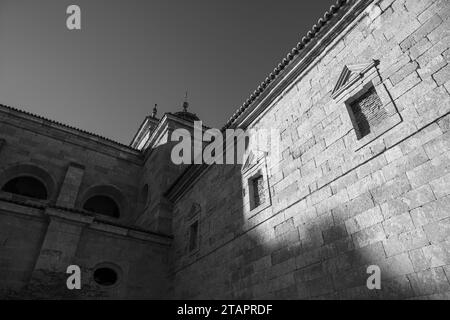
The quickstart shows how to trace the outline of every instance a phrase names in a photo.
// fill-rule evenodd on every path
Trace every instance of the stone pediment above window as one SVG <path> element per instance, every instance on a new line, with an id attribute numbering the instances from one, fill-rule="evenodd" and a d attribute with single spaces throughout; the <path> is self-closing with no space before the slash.
<path id="1" fill-rule="evenodd" d="M 190 210 L 188 214 L 187 219 L 189 220 L 193 218 L 198 215 L 198 214 L 201 210 L 201 205 L 199 203 L 195 202 L 193 203 L 192 204 Z"/>
<path id="2" fill-rule="evenodd" d="M 243 201 L 243 213 L 249 220 L 272 205 L 271 196 L 266 159 L 264 157 L 258 158 L 256 154 L 252 157 L 255 159 L 256 163 L 249 161 L 249 165 L 244 173 L 242 171 Z M 250 159 L 251 154 L 250 152 L 249 157 Z"/>
<path id="3" fill-rule="evenodd" d="M 362 78 L 367 72 L 378 64 L 378 60 L 373 60 L 366 63 L 347 65 L 345 65 L 332 92 L 332 98 L 336 99 L 342 93 L 356 82 Z"/>
<path id="4" fill-rule="evenodd" d="M 343 120 L 345 128 L 349 130 L 353 129 L 354 135 L 349 142 L 349 147 L 356 151 L 368 145 L 390 130 L 402 121 L 402 119 L 394 102 L 385 84 L 378 71 L 379 60 L 374 60 L 364 63 L 344 66 L 332 93 L 332 97 L 335 103 L 347 109 L 348 116 Z"/>
<path id="5" fill-rule="evenodd" d="M 244 158 L 245 160 L 241 168 L 241 172 L 245 172 L 261 162 L 267 155 L 268 154 L 267 152 L 255 150 L 256 151 L 249 151 L 247 155 Z"/>
<path id="6" fill-rule="evenodd" d="M 243 165 L 241 170 L 243 171 L 247 171 L 250 168 L 255 164 L 255 156 L 253 152 L 249 152 L 248 156 L 247 156 L 245 161 Z"/>

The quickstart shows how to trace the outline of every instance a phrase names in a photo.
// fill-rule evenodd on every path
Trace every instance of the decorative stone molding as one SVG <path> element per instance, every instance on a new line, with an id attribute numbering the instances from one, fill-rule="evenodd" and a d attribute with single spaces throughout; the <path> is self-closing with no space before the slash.
<path id="1" fill-rule="evenodd" d="M 252 94 L 250 98 L 236 111 L 222 129 L 233 128 L 246 128 L 251 126 L 252 122 L 273 106 L 275 101 L 280 98 L 287 88 L 298 81 L 299 77 L 312 69 L 320 57 L 327 54 L 328 47 L 346 34 L 349 26 L 357 23 L 357 19 L 374 0 L 353 0 L 351 1 L 342 1 L 339 6 L 330 11 L 325 14 L 327 23 L 321 22 L 322 26 L 320 32 L 316 31 L 305 38 L 305 43 L 301 43 L 300 47 L 295 48 L 295 53 L 289 63 L 284 64 L 283 68 L 279 68 L 276 76 L 274 72 L 266 79 L 264 89 L 258 90 L 256 94 Z M 208 165 L 190 165 L 166 192 L 166 196 L 172 201 L 177 201 L 183 194 L 182 189 L 187 189 L 208 169 Z"/>
<path id="2" fill-rule="evenodd" d="M 201 207 L 199 203 L 195 202 L 192 205 L 188 214 L 187 217 L 188 220 L 192 220 L 194 218 L 198 216 L 201 211 Z"/>
<path id="3" fill-rule="evenodd" d="M 200 220 L 198 216 L 195 217 L 188 225 L 188 242 L 187 240 L 188 246 L 188 254 L 192 256 L 197 254 L 200 250 L 200 231 L 201 227 L 200 224 Z M 195 243 L 195 247 L 191 248 L 193 242 Z"/>
<path id="4" fill-rule="evenodd" d="M 27 123 L 38 128 L 44 127 L 48 129 L 47 135 L 55 137 L 66 136 L 65 142 L 75 142 L 80 145 L 92 147 L 94 143 L 97 149 L 110 153 L 114 153 L 125 159 L 129 159 L 135 162 L 140 158 L 141 154 L 139 151 L 131 147 L 102 136 L 77 128 L 25 111 L 13 107 L 0 104 L 0 115 L 6 118 L 10 118 L 15 121 Z"/>
<path id="5" fill-rule="evenodd" d="M 118 220 L 122 221 L 126 220 L 129 215 L 130 208 L 122 191 L 117 187 L 111 184 L 100 184 L 87 188 L 89 189 L 84 190 L 82 194 L 77 197 L 76 208 L 82 210 L 83 206 L 88 199 L 94 196 L 106 196 L 110 198 L 115 202 L 119 209 L 120 217 L 109 217 L 105 215 L 100 215 L 104 219 L 114 221 Z"/>
<path id="6" fill-rule="evenodd" d="M 378 64 L 378 61 L 374 60 L 372 62 L 360 64 L 350 65 L 346 65 L 343 69 L 333 90 L 332 94 L 332 98 L 335 99 L 354 84 L 360 79 L 364 77 L 364 75 Z"/>
<path id="7" fill-rule="evenodd" d="M 346 125 L 350 131 L 355 130 L 355 136 L 352 149 L 357 151 L 370 143 L 400 123 L 402 119 L 393 100 L 381 78 L 377 68 L 379 61 L 375 60 L 363 64 L 348 65 L 344 66 L 332 93 L 332 97 L 337 104 L 343 104 L 347 110 L 348 117 Z M 370 128 L 370 133 L 362 137 L 359 136 L 353 112 L 350 105 L 373 88 L 377 96 L 380 100 L 386 116 L 380 124 Z"/>
<path id="8" fill-rule="evenodd" d="M 15 163 L 8 167 L 0 173 L 0 188 L 6 183 L 10 180 L 16 177 L 25 176 L 30 176 L 37 179 L 42 182 L 46 189 L 47 193 L 47 200 L 40 200 L 32 199 L 17 194 L 13 194 L 13 198 L 20 199 L 25 201 L 29 201 L 41 203 L 49 203 L 55 200 L 56 195 L 55 191 L 56 185 L 54 177 L 45 169 L 32 163 L 25 162 L 23 163 Z"/>
<path id="9" fill-rule="evenodd" d="M 262 211 L 266 209 L 272 205 L 272 201 L 271 197 L 270 188 L 267 165 L 265 156 L 260 158 L 253 163 L 254 155 L 250 152 L 243 166 L 242 178 L 243 194 L 243 206 L 244 216 L 248 219 L 252 218 Z M 261 176 L 263 180 L 265 192 L 264 194 L 265 198 L 265 202 L 255 207 L 254 206 L 252 199 L 255 190 L 253 190 L 252 181 L 256 176 Z"/>

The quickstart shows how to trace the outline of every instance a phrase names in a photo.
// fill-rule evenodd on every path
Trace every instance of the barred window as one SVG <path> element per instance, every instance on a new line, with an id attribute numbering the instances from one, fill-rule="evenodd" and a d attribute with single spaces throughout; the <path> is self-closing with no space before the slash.
<path id="1" fill-rule="evenodd" d="M 252 209 L 257 207 L 264 203 L 265 203 L 265 195 L 264 184 L 264 180 L 262 174 L 258 176 L 254 177 L 251 182 L 252 183 L 253 195 L 253 204 Z"/>
<path id="2" fill-rule="evenodd" d="M 351 116 L 352 120 L 358 139 L 360 139 L 367 135 L 371 132 L 371 129 L 379 125 L 388 115 L 379 97 L 376 92 L 374 87 L 369 87 L 371 88 L 355 100 L 349 104 L 349 111 L 351 112 Z"/>

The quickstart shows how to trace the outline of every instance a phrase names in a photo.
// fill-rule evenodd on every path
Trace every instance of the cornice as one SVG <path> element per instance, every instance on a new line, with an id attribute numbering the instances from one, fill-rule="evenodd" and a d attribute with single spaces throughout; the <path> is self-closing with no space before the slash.
<path id="1" fill-rule="evenodd" d="M 86 211 L 46 204 L 45 203 L 39 204 L 38 201 L 31 201 L 31 202 L 16 200 L 0 197 L 0 206 L 4 212 L 17 213 L 25 216 L 42 218 L 49 217 L 54 217 L 65 220 L 71 223 L 84 224 L 93 230 L 103 231 L 110 234 L 115 234 L 140 240 L 160 243 L 161 244 L 169 245 L 174 236 L 149 230 L 136 226 L 117 222 L 113 222 L 96 216 Z M 27 210 L 23 210 L 24 207 L 39 210 L 39 213 L 35 212 L 28 212 Z"/>
<path id="2" fill-rule="evenodd" d="M 134 156 L 140 156 L 141 154 L 138 150 L 126 145 L 90 132 L 55 121 L 17 108 L 1 104 L 0 105 L 0 112 L 17 118 L 21 120 L 33 123 L 41 126 L 45 126 L 51 129 L 66 133 L 80 138 L 79 140 L 83 142 L 87 140 L 92 143 L 105 145 L 105 147 L 112 148 L 118 151 Z"/>
<path id="3" fill-rule="evenodd" d="M 335 38 L 335 36 L 345 29 L 373 0 L 337 0 L 324 15 L 301 40 L 266 78 L 242 105 L 238 108 L 225 125 L 223 129 L 235 127 L 239 126 L 248 113 L 270 97 L 277 96 L 282 93 L 284 88 L 280 84 L 290 83 L 302 73 L 320 54 Z"/>

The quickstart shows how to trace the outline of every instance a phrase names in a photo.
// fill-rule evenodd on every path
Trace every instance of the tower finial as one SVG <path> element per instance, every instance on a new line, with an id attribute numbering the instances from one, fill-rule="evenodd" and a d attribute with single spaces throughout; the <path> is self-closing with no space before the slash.
<path id="1" fill-rule="evenodd" d="M 152 117 L 155 118 L 156 118 L 157 112 L 157 104 L 155 104 L 152 112 Z"/>
<path id="2" fill-rule="evenodd" d="M 185 94 L 185 98 L 183 104 L 183 112 L 187 112 L 187 108 L 189 107 L 189 104 L 187 100 L 188 100 L 188 93 L 186 90 Z"/>

